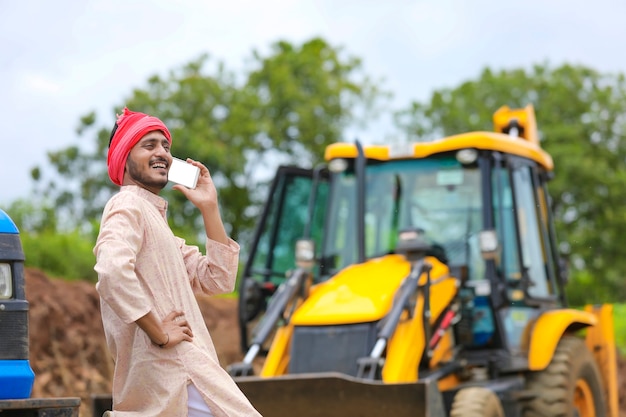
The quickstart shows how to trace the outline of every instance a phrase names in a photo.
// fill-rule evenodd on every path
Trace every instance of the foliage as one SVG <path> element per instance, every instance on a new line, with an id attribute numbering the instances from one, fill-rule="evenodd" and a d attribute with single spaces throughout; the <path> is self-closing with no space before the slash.
<path id="1" fill-rule="evenodd" d="M 57 218 L 55 214 L 54 208 L 42 201 L 37 205 L 31 202 L 24 200 L 16 200 L 8 207 L 3 209 L 9 216 L 17 226 L 21 233 L 30 233 L 35 234 L 48 230 L 57 231 Z"/>
<path id="2" fill-rule="evenodd" d="M 574 303 L 625 299 L 626 287 L 622 282 L 626 264 L 621 248 L 622 236 L 626 235 L 626 212 L 621 207 L 626 198 L 626 161 L 623 156 L 626 150 L 626 84 L 623 75 L 606 75 L 582 66 L 563 65 L 557 68 L 544 64 L 527 69 L 503 70 L 498 73 L 486 68 L 476 80 L 468 81 L 455 88 L 435 91 L 427 103 L 413 102 L 411 107 L 397 115 L 398 122 L 411 139 L 426 139 L 473 130 L 492 130 L 490 123 L 492 113 L 502 105 L 521 108 L 530 103 L 534 106 L 543 147 L 552 155 L 555 163 L 555 177 L 550 186 L 555 214 L 557 235 L 571 246 L 572 274 L 571 294 L 575 295 Z"/>
<path id="3" fill-rule="evenodd" d="M 95 281 L 96 275 L 94 270 L 95 258 L 92 251 L 94 239 L 93 235 L 82 232 L 77 229 L 71 230 L 58 230 L 56 219 L 53 207 L 43 204 L 40 208 L 24 200 L 17 200 L 5 210 L 18 227 L 23 250 L 25 254 L 25 266 L 38 268 L 44 270 L 49 275 L 71 280 L 80 279 Z"/>
<path id="4" fill-rule="evenodd" d="M 94 268 L 95 260 L 93 253 L 93 241 L 76 231 L 60 233 L 49 231 L 39 234 L 22 233 L 21 237 L 23 249 L 26 256 L 25 266 L 38 268 L 44 270 L 49 276 L 72 280 L 87 280 L 95 282 L 97 278 Z"/>
<path id="5" fill-rule="evenodd" d="M 154 115 L 162 119 L 171 131 L 173 138 L 172 153 L 181 158 L 191 157 L 204 163 L 212 173 L 223 206 L 222 215 L 231 236 L 237 239 L 250 232 L 255 223 L 259 204 L 266 195 L 262 192 L 265 179 L 280 163 L 297 162 L 301 165 L 314 165 L 323 155 L 322 148 L 340 139 L 343 127 L 356 118 L 354 111 L 359 106 L 370 108 L 380 94 L 366 77 L 359 74 L 361 64 L 358 59 L 344 56 L 340 49 L 331 46 L 321 39 L 313 39 L 299 46 L 284 42 L 275 43 L 269 56 L 253 53 L 251 69 L 239 84 L 236 77 L 221 64 L 209 68 L 209 58 L 204 55 L 165 76 L 153 75 L 145 87 L 135 90 L 112 113 L 120 113 L 124 107 Z M 73 146 L 47 154 L 56 178 L 44 180 L 41 168 L 37 167 L 32 173 L 41 195 L 53 202 L 58 214 L 64 213 L 64 219 L 74 219 L 74 227 L 97 222 L 105 203 L 118 188 L 109 181 L 106 171 L 106 158 L 112 125 L 98 127 L 97 115 L 92 112 L 82 117 L 77 132 L 86 143 L 95 143 L 95 152 L 85 152 L 82 146 Z M 169 202 L 169 221 L 174 231 L 192 243 L 203 240 L 200 213 L 180 194 L 168 188 L 162 194 Z"/>
<path id="6" fill-rule="evenodd" d="M 359 81 L 352 80 L 352 76 L 360 67 L 360 60 L 356 58 L 348 58 L 344 61 L 340 60 L 339 50 L 330 48 L 322 39 L 314 39 L 298 49 L 286 42 L 278 42 L 273 47 L 273 55 L 265 58 L 255 54 L 259 68 L 251 73 L 248 82 L 248 87 L 255 91 L 258 98 L 257 106 L 259 119 L 272 122 L 265 124 L 258 142 L 263 151 L 278 151 L 287 155 L 287 161 L 311 166 L 322 160 L 326 146 L 340 139 L 342 130 L 353 117 L 359 103 L 367 109 L 371 108 L 379 91 L 364 77 Z"/>

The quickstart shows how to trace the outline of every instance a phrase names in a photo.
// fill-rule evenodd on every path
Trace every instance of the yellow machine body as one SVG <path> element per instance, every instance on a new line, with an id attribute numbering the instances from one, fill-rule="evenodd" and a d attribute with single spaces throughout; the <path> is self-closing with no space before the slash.
<path id="1" fill-rule="evenodd" d="M 523 279 L 524 271 L 507 271 L 498 263 L 515 256 L 498 246 L 488 246 L 494 231 L 488 229 L 474 234 L 480 245 L 480 254 L 492 276 L 508 274 L 502 292 L 509 299 L 501 306 L 493 295 L 498 289 L 497 282 L 474 277 L 464 268 L 451 268 L 444 259 L 432 254 L 425 256 L 412 293 L 404 292 L 416 265 L 406 253 L 389 253 L 348 264 L 324 280 L 292 293 L 275 312 L 276 325 L 266 345 L 267 351 L 259 376 L 238 376 L 234 379 L 266 417 L 296 415 L 300 417 L 389 415 L 423 417 L 446 417 L 455 406 L 454 395 L 468 385 L 480 385 L 497 392 L 507 416 L 521 416 L 529 405 L 540 395 L 528 381 L 552 369 L 556 354 L 565 350 L 573 336 L 583 340 L 601 375 L 602 398 L 588 398 L 592 387 L 583 381 L 575 384 L 587 397 L 573 404 L 581 417 L 601 417 L 595 410 L 604 409 L 607 416 L 617 417 L 617 374 L 611 305 L 590 306 L 583 310 L 568 307 L 556 299 L 540 299 L 524 305 L 524 297 L 532 299 L 532 288 Z M 553 160 L 540 146 L 533 107 L 520 109 L 500 108 L 493 116 L 495 132 L 469 132 L 431 141 L 396 146 L 337 143 L 327 147 L 325 157 L 329 165 L 342 160 L 353 165 L 357 179 L 359 157 L 378 168 L 395 161 L 428 160 L 470 149 L 494 159 L 492 170 L 499 172 L 502 155 L 509 156 L 512 166 L 524 160 L 538 172 L 549 173 L 553 168 Z M 379 332 L 369 361 L 380 369 L 369 378 L 313 368 L 303 373 L 291 373 L 290 368 L 296 356 L 307 354 L 294 348 L 295 334 L 302 329 L 341 331 L 353 325 L 369 326 Z M 465 341 L 463 337 L 464 316 L 470 315 L 477 321 L 481 305 L 490 309 L 502 325 L 494 330 L 513 339 L 506 341 L 487 338 L 480 342 Z M 537 217 L 547 231 L 552 228 L 546 196 L 540 187 L 534 187 L 537 194 Z M 514 207 L 521 242 L 529 232 L 524 209 Z M 391 334 L 385 336 L 381 331 L 397 310 L 399 299 L 404 303 Z M 461 182 L 452 175 L 440 175 L 450 191 Z M 497 188 L 499 178 L 495 175 L 482 185 Z M 547 261 L 552 255 L 546 247 L 540 247 L 540 256 Z M 502 213 L 495 211 L 490 215 L 504 222 Z M 481 221 L 494 222 L 493 218 L 482 215 Z M 604 408 L 593 408 L 599 400 L 605 404 Z M 299 271 L 303 277 L 314 273 Z M 468 353 L 459 359 L 459 351 Z"/>

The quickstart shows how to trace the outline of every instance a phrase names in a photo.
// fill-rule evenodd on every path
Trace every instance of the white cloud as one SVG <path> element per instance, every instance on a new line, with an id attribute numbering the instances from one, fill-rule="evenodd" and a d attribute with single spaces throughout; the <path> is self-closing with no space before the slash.
<path id="1" fill-rule="evenodd" d="M 31 73 L 21 74 L 21 82 L 25 90 L 30 91 L 37 93 L 54 94 L 60 92 L 62 88 L 61 84 L 45 77 L 45 75 Z"/>

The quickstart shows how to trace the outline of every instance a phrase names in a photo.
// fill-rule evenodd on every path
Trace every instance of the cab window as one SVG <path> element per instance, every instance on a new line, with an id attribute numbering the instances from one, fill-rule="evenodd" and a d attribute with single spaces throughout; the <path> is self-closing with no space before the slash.
<path id="1" fill-rule="evenodd" d="M 528 294 L 533 297 L 542 298 L 549 297 L 552 292 L 547 273 L 548 255 L 546 248 L 545 236 L 543 227 L 545 223 L 540 221 L 538 208 L 540 204 L 537 200 L 530 166 L 520 166 L 513 170 L 512 177 L 514 186 L 515 200 L 517 204 L 517 220 L 523 270 L 529 280 Z"/>

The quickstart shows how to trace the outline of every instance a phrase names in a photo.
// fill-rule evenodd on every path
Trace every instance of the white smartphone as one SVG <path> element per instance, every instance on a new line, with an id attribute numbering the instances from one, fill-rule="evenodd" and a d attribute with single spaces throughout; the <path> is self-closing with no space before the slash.
<path id="1" fill-rule="evenodd" d="M 183 160 L 173 157 L 168 173 L 168 180 L 194 190 L 196 187 L 200 172 L 199 168 Z"/>

